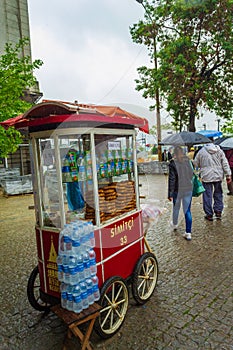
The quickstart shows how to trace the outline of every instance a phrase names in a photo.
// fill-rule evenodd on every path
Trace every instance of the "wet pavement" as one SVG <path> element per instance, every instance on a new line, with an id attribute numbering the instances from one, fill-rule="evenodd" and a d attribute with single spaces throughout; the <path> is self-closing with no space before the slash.
<path id="1" fill-rule="evenodd" d="M 172 232 L 169 226 L 172 206 L 170 202 L 166 201 L 167 187 L 167 177 L 162 175 L 148 175 L 140 177 L 141 186 L 141 194 L 146 196 L 146 200 L 161 208 L 165 208 L 164 212 L 149 231 L 148 239 L 152 248 L 156 255 L 159 266 L 159 280 L 154 293 L 149 301 L 143 306 L 137 306 L 131 296 L 129 307 L 124 324 L 117 334 L 110 339 L 101 341 L 93 331 L 91 338 L 94 349 L 107 350 L 137 350 L 182 349 L 186 350 L 199 349 L 233 350 L 233 280 L 232 276 L 233 266 L 233 196 L 224 196 L 225 207 L 222 221 L 216 220 L 212 222 L 205 221 L 202 209 L 201 198 L 194 198 L 192 207 L 193 219 L 193 235 L 191 242 L 186 241 L 182 236 L 184 229 L 184 222 L 182 214 L 177 232 Z M 36 246 L 34 228 L 34 211 L 27 208 L 34 203 L 32 195 L 6 197 L 0 196 L 0 233 L 1 237 L 0 258 L 1 287 L 0 294 L 1 305 L 0 312 L 1 323 L 0 328 L 0 350 L 61 350 L 67 327 L 52 313 L 45 315 L 33 309 L 27 301 L 26 288 L 29 275 L 36 264 Z M 79 343 L 74 338 L 67 343 L 67 350 L 80 349 Z M 224 182 L 224 194 L 227 190 Z"/>

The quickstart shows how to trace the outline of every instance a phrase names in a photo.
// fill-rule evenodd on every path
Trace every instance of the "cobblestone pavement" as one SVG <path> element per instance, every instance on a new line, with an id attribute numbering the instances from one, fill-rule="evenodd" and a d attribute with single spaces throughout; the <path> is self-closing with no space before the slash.
<path id="1" fill-rule="evenodd" d="M 201 198 L 195 198 L 192 205 L 193 219 L 193 238 L 191 242 L 184 240 L 181 235 L 184 231 L 184 221 L 181 215 L 179 229 L 175 232 L 171 232 L 169 225 L 172 207 L 170 203 L 165 200 L 167 189 L 167 176 L 153 175 L 147 175 L 140 178 L 142 194 L 147 196 L 147 201 L 153 200 L 156 206 L 166 209 L 155 225 L 149 230 L 148 239 L 157 257 L 160 271 L 158 284 L 152 297 L 144 306 L 136 306 L 134 300 L 130 297 L 130 303 L 125 322 L 117 334 L 107 341 L 100 340 L 94 333 L 91 338 L 94 349 L 107 350 L 144 350 L 175 349 L 183 350 L 202 349 L 233 350 L 233 239 L 232 231 L 233 223 L 233 196 L 225 196 L 225 208 L 222 221 L 206 222 L 203 216 Z M 61 350 L 66 331 L 65 325 L 52 314 L 44 315 L 32 309 L 27 300 L 26 291 L 27 281 L 31 271 L 36 264 L 36 247 L 34 229 L 34 210 L 28 210 L 28 206 L 33 204 L 33 197 L 29 195 L 5 198 L 0 195 L 0 225 L 1 235 L 0 258 L 1 287 L 0 294 L 1 305 L 0 312 L 1 321 L 0 330 L 0 350 Z M 80 349 L 78 342 L 74 338 L 68 344 L 68 350 Z M 224 183 L 224 192 L 226 195 L 226 188 Z"/>

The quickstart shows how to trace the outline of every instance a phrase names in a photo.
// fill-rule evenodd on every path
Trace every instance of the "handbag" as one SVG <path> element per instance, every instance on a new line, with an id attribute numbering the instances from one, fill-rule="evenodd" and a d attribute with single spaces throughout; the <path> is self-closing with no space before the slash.
<path id="1" fill-rule="evenodd" d="M 199 179 L 197 174 L 194 173 L 192 180 L 193 186 L 193 190 L 192 195 L 193 197 L 197 197 L 201 195 L 205 190 L 205 189 L 202 184 L 202 183 Z"/>

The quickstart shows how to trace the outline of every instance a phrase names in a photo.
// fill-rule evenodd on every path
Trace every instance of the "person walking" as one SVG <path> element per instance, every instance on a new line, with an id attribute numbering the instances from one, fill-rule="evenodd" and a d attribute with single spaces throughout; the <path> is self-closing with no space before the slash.
<path id="1" fill-rule="evenodd" d="M 168 161 L 168 158 L 166 149 L 165 149 L 162 154 L 162 161 L 164 162 Z"/>
<path id="2" fill-rule="evenodd" d="M 227 183 L 228 191 L 230 191 L 226 194 L 229 195 L 233 195 L 233 149 L 228 149 L 230 150 L 224 150 L 225 155 L 228 161 L 231 171 L 231 181 L 228 181 Z"/>
<path id="3" fill-rule="evenodd" d="M 193 160 L 194 158 L 194 151 L 195 153 L 194 147 L 191 147 L 187 155 L 190 160 Z"/>
<path id="4" fill-rule="evenodd" d="M 162 154 L 162 161 L 166 162 L 171 160 L 172 158 L 172 156 L 169 150 L 168 153 L 166 149 L 165 149 Z"/>
<path id="5" fill-rule="evenodd" d="M 226 175 L 227 182 L 231 182 L 231 171 L 227 160 L 223 151 L 218 145 L 214 145 L 213 143 L 209 143 L 202 147 L 202 148 L 197 154 L 193 161 L 194 165 L 200 168 L 200 174 L 205 191 L 203 194 L 203 209 L 205 213 L 205 219 L 209 221 L 213 221 L 213 215 L 215 214 L 216 219 L 221 219 L 223 208 L 223 197 L 222 182 L 225 173 Z"/>
<path id="6" fill-rule="evenodd" d="M 178 220 L 181 204 L 182 203 L 183 210 L 185 218 L 185 222 L 186 230 L 183 236 L 186 240 L 191 240 L 192 224 L 191 204 L 192 200 L 192 185 L 193 169 L 190 161 L 183 151 L 182 147 L 176 146 L 174 150 L 174 158 L 170 161 L 169 166 L 168 195 L 168 199 L 173 202 L 173 209 L 171 226 L 175 231 L 178 227 Z"/>

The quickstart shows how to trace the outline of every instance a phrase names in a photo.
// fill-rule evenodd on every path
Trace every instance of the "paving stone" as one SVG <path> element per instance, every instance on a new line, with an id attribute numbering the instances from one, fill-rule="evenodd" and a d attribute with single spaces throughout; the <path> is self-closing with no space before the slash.
<path id="1" fill-rule="evenodd" d="M 167 177 L 159 175 L 140 176 L 140 181 L 143 185 L 141 189 L 147 194 L 147 200 L 156 200 L 157 205 L 165 208 L 164 213 L 150 229 L 147 236 L 151 246 L 155 252 L 159 265 L 159 281 L 153 296 L 144 306 L 136 306 L 134 301 L 130 295 L 130 303 L 125 322 L 119 332 L 112 339 L 102 340 L 93 332 L 91 339 L 94 349 L 111 350 L 189 350 L 195 349 L 202 350 L 233 350 L 233 296 L 232 292 L 233 288 L 232 270 L 233 262 L 232 230 L 233 224 L 233 198 L 224 195 L 225 206 L 224 214 L 221 222 L 215 221 L 211 223 L 205 221 L 200 197 L 193 199 L 192 209 L 193 219 L 193 228 L 192 241 L 188 242 L 182 238 L 182 234 L 185 229 L 184 220 L 181 213 L 178 232 L 171 232 L 169 225 L 171 218 L 172 204 L 166 200 L 167 192 Z M 52 313 L 43 318 L 40 313 L 32 309 L 27 300 L 26 291 L 28 278 L 32 270 L 37 263 L 37 255 L 34 226 L 34 211 L 26 209 L 33 204 L 33 197 L 29 195 L 5 198 L 0 196 L 0 213 L 1 235 L 0 258 L 1 287 L 0 296 L 2 303 L 0 313 L 1 322 L 0 331 L 1 350 L 58 350 L 62 347 L 67 328 Z M 79 341 L 72 338 L 68 345 L 67 350 L 80 349 Z M 224 194 L 228 191 L 224 183 Z"/>

